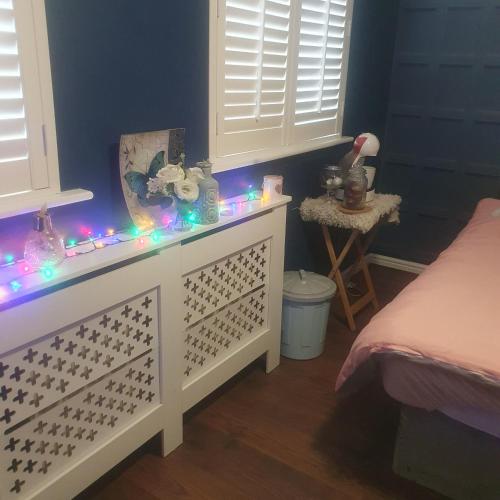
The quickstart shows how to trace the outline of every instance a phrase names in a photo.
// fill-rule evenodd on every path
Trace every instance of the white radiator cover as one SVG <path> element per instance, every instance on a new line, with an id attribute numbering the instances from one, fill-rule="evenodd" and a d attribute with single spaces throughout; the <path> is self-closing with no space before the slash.
<path id="1" fill-rule="evenodd" d="M 279 364 L 284 233 L 287 197 L 283 202 L 251 218 L 192 241 L 186 239 L 157 250 L 146 257 L 113 270 L 102 268 L 98 275 L 82 275 L 79 282 L 58 290 L 47 290 L 40 296 L 0 311 L 0 499 L 23 498 L 68 498 L 75 495 L 155 434 L 161 432 L 164 455 L 182 443 L 182 414 L 258 356 L 267 353 L 267 371 Z"/>

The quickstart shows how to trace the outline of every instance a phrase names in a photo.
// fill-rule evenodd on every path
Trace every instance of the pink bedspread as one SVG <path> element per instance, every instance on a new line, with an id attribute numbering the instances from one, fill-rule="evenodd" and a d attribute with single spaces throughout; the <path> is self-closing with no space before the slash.
<path id="1" fill-rule="evenodd" d="M 472 219 L 448 249 L 413 282 L 402 291 L 394 300 L 375 316 L 355 341 L 335 384 L 338 391 L 357 369 L 375 353 L 402 353 L 411 357 L 449 365 L 480 375 L 490 380 L 500 382 L 500 200 L 484 199 L 478 205 Z"/>

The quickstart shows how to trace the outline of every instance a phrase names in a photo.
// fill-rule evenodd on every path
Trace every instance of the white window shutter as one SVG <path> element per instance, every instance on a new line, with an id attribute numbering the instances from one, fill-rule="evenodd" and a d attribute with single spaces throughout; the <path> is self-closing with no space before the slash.
<path id="1" fill-rule="evenodd" d="M 290 0 L 218 0 L 223 7 L 219 9 L 218 76 L 217 110 L 217 146 L 218 156 L 224 156 L 279 146 L 284 144 L 285 114 L 285 98 L 288 60 L 288 46 L 290 15 Z"/>
<path id="2" fill-rule="evenodd" d="M 0 180 L 0 196 L 48 187 L 48 176 L 43 144 L 42 129 L 43 124 L 38 72 L 31 3 L 17 0 L 0 0 Z"/>
<path id="3" fill-rule="evenodd" d="M 346 35 L 348 16 L 348 0 L 302 0 L 298 17 L 299 31 L 297 43 L 296 82 L 293 127 L 290 136 L 291 143 L 299 143 L 318 138 L 340 134 L 338 116 L 346 74 Z"/>

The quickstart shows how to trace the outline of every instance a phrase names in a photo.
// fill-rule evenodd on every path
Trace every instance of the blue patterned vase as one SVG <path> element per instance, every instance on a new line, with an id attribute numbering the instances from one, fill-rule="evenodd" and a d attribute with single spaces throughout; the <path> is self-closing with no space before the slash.
<path id="1" fill-rule="evenodd" d="M 197 166 L 201 168 L 205 178 L 199 182 L 199 197 L 197 202 L 199 213 L 199 222 L 202 224 L 212 224 L 218 222 L 219 218 L 219 184 L 217 180 L 213 178 L 211 172 L 212 164 L 208 161 L 198 162 Z"/>

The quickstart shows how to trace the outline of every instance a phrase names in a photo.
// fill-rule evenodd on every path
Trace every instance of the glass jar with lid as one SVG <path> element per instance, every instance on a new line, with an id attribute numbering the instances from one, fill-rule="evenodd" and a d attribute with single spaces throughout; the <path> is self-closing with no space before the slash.
<path id="1" fill-rule="evenodd" d="M 368 183 L 365 170 L 361 164 L 354 164 L 349 170 L 344 180 L 344 192 L 343 207 L 350 210 L 360 210 L 364 208 Z"/>
<path id="2" fill-rule="evenodd" d="M 334 165 L 329 165 L 324 168 L 321 175 L 321 184 L 323 188 L 327 191 L 328 196 L 334 196 L 337 189 L 341 188 L 343 183 L 342 172 L 342 167 Z"/>

